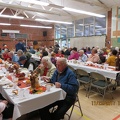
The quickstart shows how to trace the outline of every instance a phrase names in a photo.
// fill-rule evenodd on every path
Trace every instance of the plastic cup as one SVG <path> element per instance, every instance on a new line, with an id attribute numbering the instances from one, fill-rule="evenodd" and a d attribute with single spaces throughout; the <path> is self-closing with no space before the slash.
<path id="1" fill-rule="evenodd" d="M 51 85 L 47 84 L 49 85 L 46 85 L 46 90 L 49 92 L 51 88 Z"/>

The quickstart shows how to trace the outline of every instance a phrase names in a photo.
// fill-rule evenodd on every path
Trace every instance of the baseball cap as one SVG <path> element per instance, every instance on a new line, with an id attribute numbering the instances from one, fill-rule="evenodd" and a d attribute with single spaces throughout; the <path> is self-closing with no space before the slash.
<path id="1" fill-rule="evenodd" d="M 19 61 L 26 60 L 27 60 L 27 57 L 23 55 L 24 56 L 20 56 Z"/>

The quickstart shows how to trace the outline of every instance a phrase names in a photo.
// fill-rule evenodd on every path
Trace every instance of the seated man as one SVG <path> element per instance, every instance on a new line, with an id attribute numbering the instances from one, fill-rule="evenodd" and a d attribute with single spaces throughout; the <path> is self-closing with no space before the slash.
<path id="1" fill-rule="evenodd" d="M 9 59 L 10 61 L 11 59 L 11 58 L 8 53 L 9 53 L 9 50 L 8 49 L 4 49 L 4 52 L 2 54 L 3 61 L 4 59 L 5 61 Z"/>
<path id="2" fill-rule="evenodd" d="M 24 67 L 25 68 L 26 68 L 30 71 L 31 70 L 32 71 L 36 68 L 35 61 L 31 59 L 29 59 L 24 55 L 23 55 L 19 57 L 19 61 L 20 65 Z"/>
<path id="3" fill-rule="evenodd" d="M 66 93 L 66 98 L 64 100 L 60 100 L 53 103 L 52 104 L 45 107 L 41 109 L 40 108 L 40 112 L 41 120 L 59 120 L 64 117 L 65 114 L 74 103 L 76 98 L 76 94 L 78 90 L 79 86 L 79 85 L 76 79 L 75 75 L 72 70 L 68 68 L 66 61 L 66 59 L 64 58 L 58 58 L 56 64 L 57 69 L 54 73 L 51 79 L 50 79 L 46 77 L 42 78 L 45 80 L 43 81 L 51 82 L 55 84 L 56 88 L 60 88 L 64 90 L 67 94 Z M 50 113 L 49 110 L 51 108 L 55 106 L 58 106 L 56 110 L 55 109 L 54 113 Z"/>
<path id="4" fill-rule="evenodd" d="M 40 76 L 47 76 L 51 78 L 56 68 L 54 64 L 51 62 L 50 57 L 46 56 L 44 56 L 41 61 L 41 64 L 32 72 L 34 73 L 38 74 L 36 75 L 40 74 Z"/>

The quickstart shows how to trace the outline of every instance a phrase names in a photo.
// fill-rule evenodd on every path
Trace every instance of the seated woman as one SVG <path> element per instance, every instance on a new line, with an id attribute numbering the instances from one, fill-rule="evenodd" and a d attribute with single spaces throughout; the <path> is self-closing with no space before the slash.
<path id="1" fill-rule="evenodd" d="M 98 54 L 97 53 L 97 49 L 95 48 L 93 48 L 91 52 L 91 54 L 88 59 L 88 61 L 90 61 L 94 63 L 98 63 L 100 59 Z"/>
<path id="2" fill-rule="evenodd" d="M 34 73 L 37 75 L 40 74 L 40 76 L 46 76 L 50 78 L 51 78 L 53 74 L 56 69 L 55 65 L 51 62 L 50 57 L 46 56 L 42 58 L 41 63 L 33 72 Z"/>
<path id="3" fill-rule="evenodd" d="M 78 60 L 81 62 L 86 62 L 87 60 L 87 56 L 84 54 L 84 50 L 80 50 L 79 52 L 79 56 L 80 55 Z"/>
<path id="4" fill-rule="evenodd" d="M 109 57 L 108 58 L 106 62 L 108 64 L 110 65 L 108 66 L 116 66 L 117 53 L 117 51 L 116 50 L 112 50 L 112 55 Z"/>
<path id="5" fill-rule="evenodd" d="M 7 119 L 11 120 L 13 115 L 13 111 L 14 107 L 13 104 L 8 103 L 8 101 L 4 99 L 4 98 L 0 93 L 0 120 Z"/>
<path id="6" fill-rule="evenodd" d="M 78 60 L 79 58 L 79 53 L 77 52 L 77 48 L 75 46 L 72 50 L 72 53 L 71 54 L 68 58 L 68 60 L 72 60 L 73 59 Z"/>
<path id="7" fill-rule="evenodd" d="M 54 55 L 56 55 L 53 51 L 51 54 L 51 61 L 56 67 L 56 56 Z"/>
<path id="8" fill-rule="evenodd" d="M 57 52 L 56 57 L 64 57 L 64 55 L 63 55 L 61 50 L 58 50 L 58 54 Z"/>
<path id="9" fill-rule="evenodd" d="M 8 53 L 9 53 L 9 50 L 8 49 L 4 49 L 4 53 L 2 54 L 2 58 L 6 61 L 7 60 L 11 60 L 11 58 Z"/>

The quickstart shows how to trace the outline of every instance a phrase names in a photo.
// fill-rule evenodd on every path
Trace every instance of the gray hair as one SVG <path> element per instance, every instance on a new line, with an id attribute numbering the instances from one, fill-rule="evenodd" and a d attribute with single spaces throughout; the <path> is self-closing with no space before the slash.
<path id="1" fill-rule="evenodd" d="M 67 62 L 66 58 L 65 58 L 61 57 L 63 58 L 59 58 L 56 60 L 62 63 L 60 64 L 63 64 L 67 66 Z"/>
<path id="2" fill-rule="evenodd" d="M 22 56 L 24 54 L 22 50 L 20 48 L 17 52 L 18 57 L 19 56 Z"/>
<path id="3" fill-rule="evenodd" d="M 80 50 L 79 52 L 84 53 L 84 50 Z"/>
<path id="4" fill-rule="evenodd" d="M 51 60 L 49 56 L 45 56 L 43 57 L 41 62 L 44 61 L 49 65 L 47 66 L 51 66 L 52 64 Z"/>

